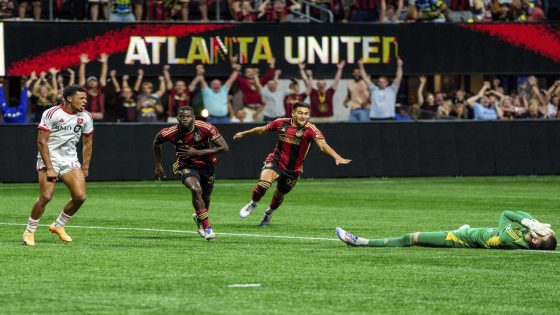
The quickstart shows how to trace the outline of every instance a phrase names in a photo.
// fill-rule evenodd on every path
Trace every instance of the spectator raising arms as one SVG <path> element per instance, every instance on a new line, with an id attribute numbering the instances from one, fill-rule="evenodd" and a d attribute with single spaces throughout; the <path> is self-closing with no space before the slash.
<path id="1" fill-rule="evenodd" d="M 169 97 L 168 101 L 167 122 L 176 122 L 176 114 L 179 107 L 186 106 L 191 106 L 191 94 L 195 89 L 198 82 L 196 76 L 191 82 L 187 89 L 186 82 L 183 80 L 178 80 L 173 84 L 170 74 L 170 65 L 165 65 L 163 69 L 163 76 L 165 80 L 167 90 Z"/>
<path id="2" fill-rule="evenodd" d="M 51 80 L 50 84 L 46 78 L 46 72 L 41 72 L 38 81 L 35 72 L 32 73 L 30 78 L 32 82 L 30 87 L 31 93 L 31 102 L 33 109 L 34 114 L 33 121 L 36 122 L 40 122 L 43 112 L 49 108 L 57 104 L 58 88 L 58 84 L 56 80 L 56 76 L 58 72 L 56 69 L 52 68 L 49 71 L 51 75 Z"/>
<path id="3" fill-rule="evenodd" d="M 363 78 L 363 74 L 360 68 L 354 68 L 352 74 L 353 80 L 349 81 L 347 88 L 348 88 L 346 99 L 344 100 L 343 104 L 346 108 L 350 107 L 350 112 L 349 121 L 364 121 L 368 120 L 370 96 L 369 89 L 367 84 Z"/>
<path id="4" fill-rule="evenodd" d="M 268 62 L 270 67 L 262 78 L 258 78 L 258 68 L 246 68 L 245 71 L 244 76 L 237 76 L 236 81 L 243 95 L 242 101 L 247 117 L 251 117 L 257 121 L 262 121 L 262 117 L 258 116 L 263 111 L 262 99 L 259 92 L 257 91 L 256 80 L 259 80 L 259 84 L 262 86 L 266 84 L 269 80 L 273 79 L 275 72 L 275 59 L 271 58 Z M 231 63 L 236 63 L 234 59 Z"/>
<path id="5" fill-rule="evenodd" d="M 494 120 L 502 118 L 503 114 L 500 107 L 490 101 L 489 94 L 485 93 L 491 88 L 490 82 L 485 81 L 483 85 L 478 94 L 467 99 L 467 104 L 473 108 L 474 112 L 474 118 L 478 120 Z"/>
<path id="6" fill-rule="evenodd" d="M 229 123 L 229 118 L 228 114 L 232 111 L 229 101 L 229 92 L 232 86 L 239 74 L 241 67 L 240 65 L 234 63 L 232 66 L 232 71 L 226 82 L 222 85 L 221 81 L 215 78 L 211 81 L 209 87 L 204 77 L 205 70 L 202 65 L 197 65 L 197 76 L 202 88 L 201 90 L 204 106 L 208 112 L 209 115 L 207 121 L 211 123 Z"/>
<path id="7" fill-rule="evenodd" d="M 154 88 L 152 82 L 142 82 L 143 78 L 143 70 L 139 69 L 136 83 L 133 90 L 137 93 L 139 92 L 139 87 L 141 87 L 141 93 L 137 96 L 138 122 L 154 122 L 158 120 L 158 115 L 164 112 L 163 107 L 161 103 L 161 99 L 165 92 L 166 87 L 165 80 L 163 75 L 158 77 L 159 85 L 158 91 L 154 92 Z"/>
<path id="8" fill-rule="evenodd" d="M 88 99 L 86 109 L 91 113 L 94 120 L 103 120 L 105 111 L 104 98 L 104 89 L 107 83 L 108 63 L 109 54 L 103 53 L 101 54 L 98 60 L 102 65 L 99 79 L 94 76 L 89 76 L 86 81 L 86 66 L 90 61 L 88 54 L 84 54 L 80 55 L 79 80 L 79 85 L 84 87 L 86 90 Z"/>
<path id="9" fill-rule="evenodd" d="M 261 95 L 264 106 L 263 113 L 263 118 L 265 122 L 270 122 L 275 120 L 279 118 L 284 118 L 286 112 L 284 108 L 284 99 L 287 93 L 283 91 L 278 89 L 278 81 L 281 74 L 281 70 L 276 70 L 274 78 L 268 82 L 264 88 L 260 85 L 259 80 L 256 80 L 256 85 Z"/>
<path id="10" fill-rule="evenodd" d="M 377 84 L 374 84 L 366 72 L 362 60 L 358 61 L 359 66 L 370 92 L 371 99 L 370 101 L 371 105 L 369 115 L 369 120 L 391 120 L 395 119 L 395 115 L 396 99 L 399 87 L 402 80 L 403 72 L 403 61 L 397 56 L 397 65 L 396 76 L 391 85 L 389 85 L 389 79 L 385 76 L 380 76 L 377 81 Z"/>
<path id="11" fill-rule="evenodd" d="M 110 75 L 111 81 L 117 94 L 119 115 L 119 122 L 137 122 L 137 105 L 134 97 L 134 93 L 128 82 L 130 76 L 126 75 L 123 75 L 122 80 L 122 90 L 120 85 L 116 76 L 117 73 L 116 70 L 111 70 Z"/>
<path id="12" fill-rule="evenodd" d="M 341 78 L 343 69 L 346 63 L 345 61 L 340 61 L 337 66 L 337 71 L 332 85 L 328 88 L 325 80 L 321 79 L 317 80 L 316 87 L 311 89 L 310 94 L 310 103 L 311 109 L 310 113 L 311 117 L 310 121 L 315 122 L 332 122 L 334 113 L 333 97 Z M 309 74 L 303 79 L 307 81 L 307 86 L 312 87 L 313 85 L 313 80 L 312 73 L 310 70 L 305 74 Z"/>
<path id="13" fill-rule="evenodd" d="M 27 119 L 28 93 L 29 87 L 32 81 L 30 77 L 26 82 L 22 90 L 19 101 L 16 97 L 11 97 L 8 105 L 5 98 L 5 93 L 3 85 L 3 81 L 0 81 L 0 109 L 3 119 L 3 123 L 27 123 Z"/>

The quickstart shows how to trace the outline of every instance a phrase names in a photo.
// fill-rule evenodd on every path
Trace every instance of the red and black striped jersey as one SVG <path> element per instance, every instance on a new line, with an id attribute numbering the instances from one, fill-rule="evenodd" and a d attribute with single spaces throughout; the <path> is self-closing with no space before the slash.
<path id="1" fill-rule="evenodd" d="M 304 161 L 311 144 L 318 139 L 324 139 L 322 132 L 314 125 L 308 122 L 302 127 L 298 127 L 292 124 L 292 119 L 288 118 L 281 118 L 269 123 L 266 127 L 269 132 L 278 132 L 278 138 L 276 146 L 273 152 L 267 157 L 266 162 L 270 162 L 275 161 L 282 170 L 294 173 L 301 173 Z"/>
<path id="2" fill-rule="evenodd" d="M 165 140 L 170 142 L 174 145 L 176 150 L 181 147 L 191 147 L 198 150 L 210 148 L 211 146 L 211 142 L 222 136 L 214 125 L 195 119 L 193 130 L 187 133 L 182 133 L 178 125 L 162 129 L 159 134 Z M 213 153 L 212 155 L 200 156 L 185 158 L 178 158 L 177 161 L 182 164 L 192 168 L 203 168 L 212 166 L 216 164 L 217 160 L 216 156 Z"/>

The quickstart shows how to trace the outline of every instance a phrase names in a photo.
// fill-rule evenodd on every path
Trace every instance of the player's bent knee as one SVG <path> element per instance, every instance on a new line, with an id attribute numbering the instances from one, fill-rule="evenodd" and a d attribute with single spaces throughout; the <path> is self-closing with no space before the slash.
<path id="1" fill-rule="evenodd" d="M 51 201 L 53 194 L 51 193 L 42 193 L 39 198 L 39 202 L 45 204 Z"/>
<path id="2" fill-rule="evenodd" d="M 412 233 L 413 238 L 412 236 L 412 238 L 413 244 L 417 244 L 419 240 L 419 238 L 420 232 L 416 232 Z"/>
<path id="3" fill-rule="evenodd" d="M 84 203 L 86 200 L 86 195 L 84 194 L 80 194 L 75 196 L 71 199 L 75 202 L 82 203 Z"/>

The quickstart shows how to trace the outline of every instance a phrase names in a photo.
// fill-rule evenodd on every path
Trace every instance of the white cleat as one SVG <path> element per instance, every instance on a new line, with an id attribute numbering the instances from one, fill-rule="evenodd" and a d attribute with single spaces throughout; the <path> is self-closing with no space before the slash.
<path id="1" fill-rule="evenodd" d="M 202 223 L 199 222 L 196 213 L 195 214 L 194 212 L 192 217 L 197 226 L 197 231 L 200 237 L 205 238 L 205 232 Z"/>
<path id="2" fill-rule="evenodd" d="M 358 246 L 357 241 L 358 241 L 358 237 L 346 231 L 339 227 L 336 227 L 336 231 L 338 238 L 342 241 L 348 246 Z"/>
<path id="3" fill-rule="evenodd" d="M 253 210 L 257 207 L 257 204 L 252 201 L 251 201 L 241 209 L 239 214 L 241 218 L 245 218 L 249 216 Z"/>
<path id="4" fill-rule="evenodd" d="M 467 229 L 472 227 L 468 224 L 464 224 L 458 228 L 458 230 L 462 230 Z"/>
<path id="5" fill-rule="evenodd" d="M 205 240 L 209 241 L 210 240 L 215 238 L 216 236 L 216 235 L 213 231 L 211 227 L 207 227 L 204 231 L 204 236 Z"/>

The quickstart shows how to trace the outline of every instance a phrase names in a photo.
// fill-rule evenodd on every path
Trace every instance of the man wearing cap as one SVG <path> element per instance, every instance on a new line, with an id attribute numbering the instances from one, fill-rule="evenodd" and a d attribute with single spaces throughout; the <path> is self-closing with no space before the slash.
<path id="1" fill-rule="evenodd" d="M 102 64 L 100 76 L 98 80 L 95 76 L 90 76 L 86 78 L 86 64 L 90 62 L 89 55 L 85 54 L 80 55 L 79 84 L 84 87 L 87 92 L 87 106 L 86 110 L 90 112 L 94 120 L 103 120 L 105 111 L 104 104 L 104 95 L 103 91 L 106 85 L 107 80 L 108 66 L 107 64 L 109 55 L 105 53 L 101 54 L 98 60 Z"/>

